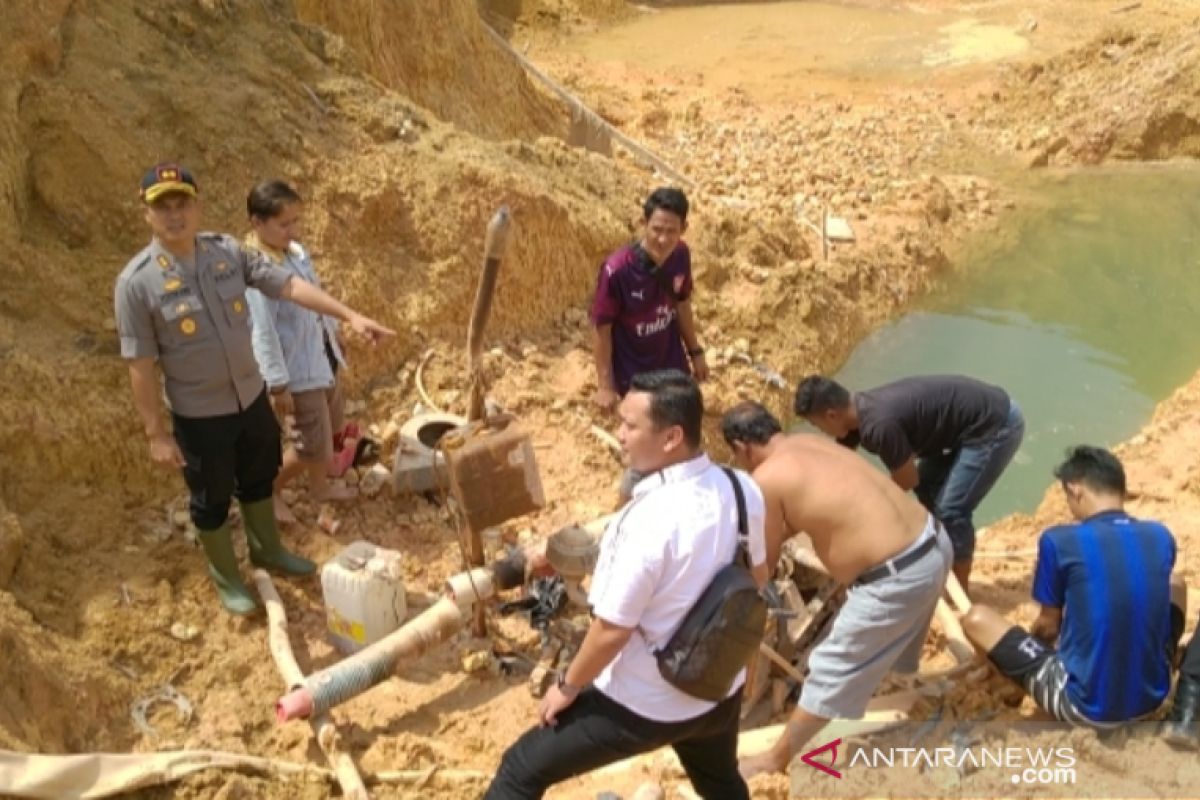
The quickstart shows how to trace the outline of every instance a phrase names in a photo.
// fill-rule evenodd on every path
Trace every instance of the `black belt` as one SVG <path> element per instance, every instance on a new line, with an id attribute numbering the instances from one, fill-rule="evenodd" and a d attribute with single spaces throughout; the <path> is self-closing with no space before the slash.
<path id="1" fill-rule="evenodd" d="M 896 558 L 889 560 L 878 566 L 865 571 L 854 581 L 854 585 L 862 585 L 871 583 L 898 573 L 923 557 L 936 545 L 940 526 L 934 535 L 929 537 L 917 547 L 909 552 Z"/>

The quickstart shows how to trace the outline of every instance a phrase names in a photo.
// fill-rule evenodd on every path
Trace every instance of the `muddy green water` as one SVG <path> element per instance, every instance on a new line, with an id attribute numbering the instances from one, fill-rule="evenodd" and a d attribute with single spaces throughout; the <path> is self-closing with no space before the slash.
<path id="1" fill-rule="evenodd" d="M 1016 458 L 978 512 L 977 524 L 985 524 L 1013 511 L 1032 511 L 1052 480 L 1051 471 L 1067 446 L 1082 443 L 1110 446 L 1132 436 L 1149 418 L 1155 406 L 1200 368 L 1200 171 L 1194 164 L 1114 169 L 1041 179 L 1001 232 L 980 237 L 960 260 L 964 271 L 927 299 L 921 307 L 862 341 L 836 376 L 850 388 L 866 388 L 910 374 L 964 373 L 1005 387 L 1024 410 L 1027 421 L 1026 439 Z"/>
<path id="2" fill-rule="evenodd" d="M 1029 47 L 1029 40 L 1019 32 L 1016 19 L 989 19 L 980 8 L 962 8 L 947 12 L 918 10 L 910 7 L 871 8 L 810 1 L 796 2 L 715 4 L 655 10 L 581 38 L 567 46 L 592 61 L 636 63 L 642 69 L 677 74 L 702 74 L 708 88 L 738 87 L 765 99 L 784 99 L 792 102 L 812 89 L 809 77 L 815 74 L 855 78 L 885 76 L 891 82 L 924 80 L 932 69 L 996 61 L 1017 55 Z"/>

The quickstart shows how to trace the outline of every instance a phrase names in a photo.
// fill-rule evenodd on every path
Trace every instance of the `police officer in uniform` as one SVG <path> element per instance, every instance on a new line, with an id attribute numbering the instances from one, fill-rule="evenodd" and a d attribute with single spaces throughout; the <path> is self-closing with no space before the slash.
<path id="1" fill-rule="evenodd" d="M 287 551 L 281 544 L 273 511 L 272 486 L 281 462 L 280 432 L 253 352 L 245 293 L 248 286 L 347 322 L 355 332 L 376 340 L 393 332 L 345 306 L 318 288 L 280 268 L 228 235 L 199 232 L 200 211 L 196 182 L 187 168 L 174 164 L 157 164 L 144 175 L 140 194 L 153 237 L 151 243 L 127 264 L 116 282 L 115 303 L 122 355 L 128 362 L 135 406 L 143 423 L 153 462 L 166 468 L 181 468 L 190 493 L 190 512 L 209 562 L 209 571 L 223 605 L 231 614 L 250 614 L 258 606 L 240 576 L 227 519 L 232 496 L 240 501 L 251 563 L 287 575 L 310 575 L 316 564 Z M 155 361 L 163 373 L 174 433 L 168 433 L 161 412 L 159 382 L 155 373 Z"/>

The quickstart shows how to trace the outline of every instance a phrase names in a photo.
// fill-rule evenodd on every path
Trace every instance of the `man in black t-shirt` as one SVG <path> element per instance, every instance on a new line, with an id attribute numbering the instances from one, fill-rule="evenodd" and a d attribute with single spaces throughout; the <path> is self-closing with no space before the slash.
<path id="1" fill-rule="evenodd" d="M 963 376 L 916 376 L 853 394 L 832 379 L 812 374 L 801 381 L 795 395 L 794 412 L 847 447 L 860 447 L 878 456 L 902 490 L 915 490 L 918 498 L 944 525 L 954 545 L 954 573 L 965 590 L 968 586 L 975 541 L 973 513 L 1014 456 L 1024 435 L 1024 421 L 1019 409 L 1004 390 Z"/>

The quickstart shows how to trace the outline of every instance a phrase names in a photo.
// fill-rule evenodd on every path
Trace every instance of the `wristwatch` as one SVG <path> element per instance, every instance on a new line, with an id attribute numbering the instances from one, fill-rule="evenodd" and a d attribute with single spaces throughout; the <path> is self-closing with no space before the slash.
<path id="1" fill-rule="evenodd" d="M 565 678 L 566 673 L 565 670 L 558 674 L 557 683 L 557 688 L 565 695 L 569 697 L 575 697 L 581 691 L 581 687 L 568 683 Z"/>
<path id="2" fill-rule="evenodd" d="M 274 396 L 280 395 L 288 391 L 288 386 L 285 384 L 278 386 L 270 387 L 269 393 Z"/>
<path id="3" fill-rule="evenodd" d="M 687 350 L 688 357 L 694 357 L 700 356 L 705 354 L 705 350 L 702 346 L 694 349 Z"/>

